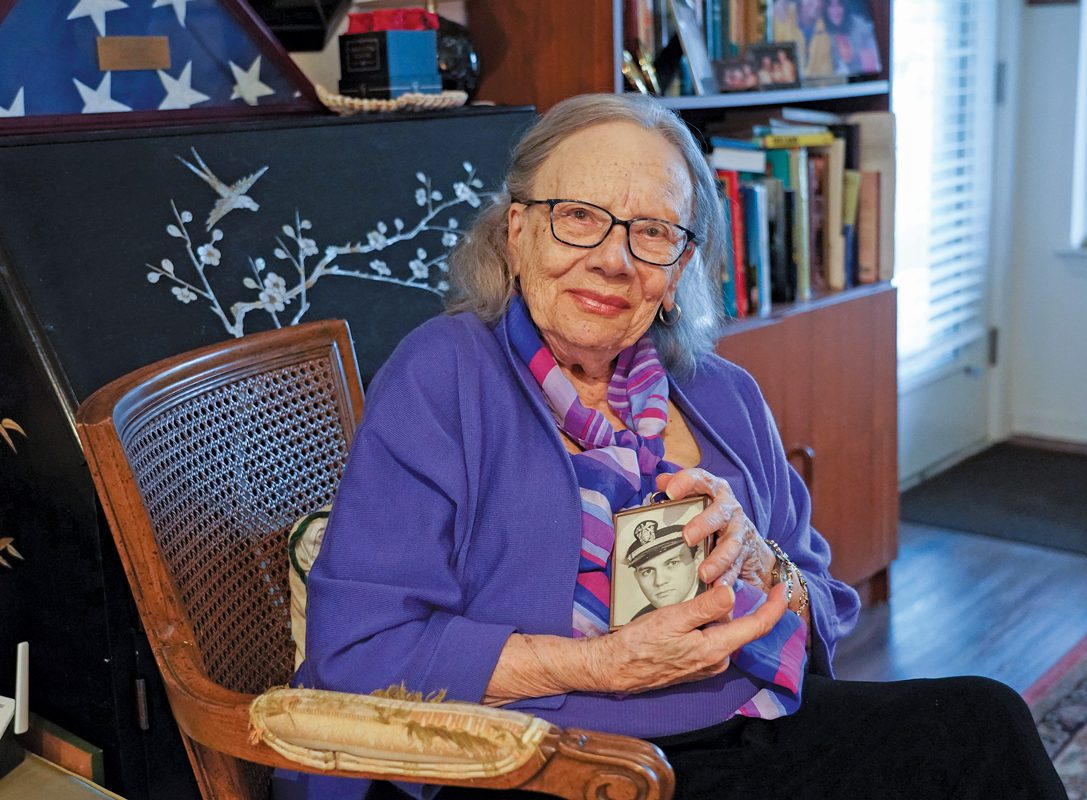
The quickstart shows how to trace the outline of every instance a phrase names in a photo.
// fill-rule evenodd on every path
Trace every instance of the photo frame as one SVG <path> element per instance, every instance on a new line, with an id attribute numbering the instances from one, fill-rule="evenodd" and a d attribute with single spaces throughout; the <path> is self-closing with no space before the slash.
<path id="1" fill-rule="evenodd" d="M 713 64 L 721 92 L 736 92 L 753 91 L 759 88 L 758 80 L 754 66 L 750 59 L 744 56 L 735 56 L 724 59 L 715 60 Z"/>
<path id="2" fill-rule="evenodd" d="M 669 0 L 670 6 L 678 37 L 689 66 L 691 81 L 696 95 L 716 94 L 720 91 L 715 73 L 707 51 L 704 31 L 699 23 L 696 9 L 690 0 Z"/>
<path id="3" fill-rule="evenodd" d="M 745 58 L 753 68 L 759 90 L 769 90 L 796 87 L 800 85 L 800 78 L 797 54 L 797 46 L 795 42 L 774 42 L 776 43 L 752 44 L 745 47 Z"/>
<path id="4" fill-rule="evenodd" d="M 710 502 L 708 497 L 701 495 L 696 497 L 664 502 L 621 511 L 614 515 L 615 539 L 612 555 L 610 630 L 615 629 L 658 608 L 683 602 L 705 591 L 708 586 L 698 578 L 697 569 L 712 547 L 712 536 L 693 547 L 686 545 L 682 537 L 682 527 L 701 512 Z"/>
<path id="5" fill-rule="evenodd" d="M 869 0 L 826 0 L 824 11 L 824 22 L 831 46 L 834 73 L 839 76 L 848 77 L 881 73 L 882 61 Z"/>

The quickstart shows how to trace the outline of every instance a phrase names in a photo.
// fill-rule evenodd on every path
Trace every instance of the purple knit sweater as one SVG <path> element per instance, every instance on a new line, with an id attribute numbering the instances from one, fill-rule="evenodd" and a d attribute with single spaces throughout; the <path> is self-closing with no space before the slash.
<path id="1" fill-rule="evenodd" d="M 580 503 L 572 465 L 536 382 L 510 350 L 502 323 L 493 331 L 472 314 L 435 317 L 406 337 L 371 383 L 362 422 L 331 515 L 323 546 L 308 580 L 306 660 L 295 677 L 295 685 L 364 693 L 402 682 L 412 691 L 446 690 L 449 699 L 480 701 L 507 637 L 513 632 L 569 636 L 581 532 Z M 854 591 L 828 575 L 829 546 L 810 526 L 810 499 L 803 482 L 788 465 L 773 419 L 753 379 L 742 369 L 715 356 L 707 356 L 691 380 L 671 381 L 672 398 L 702 442 L 710 442 L 745 481 L 749 516 L 763 535 L 775 539 L 805 573 L 811 597 L 813 650 L 809 668 L 828 675 L 835 643 L 852 629 L 860 605 Z M 507 707 L 539 715 L 556 724 L 649 737 L 698 729 L 725 720 L 752 692 L 751 683 L 732 668 L 715 678 L 622 698 L 601 694 L 577 693 L 524 700 Z"/>

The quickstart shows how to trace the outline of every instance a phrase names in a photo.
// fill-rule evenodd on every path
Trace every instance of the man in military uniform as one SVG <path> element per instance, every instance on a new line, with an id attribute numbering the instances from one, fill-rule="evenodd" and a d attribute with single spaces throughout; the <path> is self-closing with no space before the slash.
<path id="1" fill-rule="evenodd" d="M 682 537 L 682 524 L 660 527 L 657 522 L 650 520 L 638 524 L 634 532 L 635 540 L 627 551 L 625 563 L 634 570 L 635 577 L 642 592 L 650 602 L 631 618 L 635 619 L 657 608 L 675 604 L 693 597 L 706 587 L 697 578 L 697 568 L 700 561 L 698 548 L 686 545 Z"/>

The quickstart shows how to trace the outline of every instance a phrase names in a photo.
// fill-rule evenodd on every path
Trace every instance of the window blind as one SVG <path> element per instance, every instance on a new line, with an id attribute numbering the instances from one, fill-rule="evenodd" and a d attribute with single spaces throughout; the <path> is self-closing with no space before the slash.
<path id="1" fill-rule="evenodd" d="M 993 142 L 996 5 L 992 0 L 911 0 L 895 4 L 893 23 L 892 107 L 896 116 L 896 180 L 895 281 L 899 296 L 898 349 L 901 384 L 954 361 L 965 347 L 985 336 L 986 277 L 988 273 Z"/>

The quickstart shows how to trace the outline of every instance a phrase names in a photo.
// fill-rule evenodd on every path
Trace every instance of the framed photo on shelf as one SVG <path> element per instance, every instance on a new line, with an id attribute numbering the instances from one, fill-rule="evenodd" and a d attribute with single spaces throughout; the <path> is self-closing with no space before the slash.
<path id="1" fill-rule="evenodd" d="M 825 2 L 800 2 L 796 0 L 774 0 L 772 7 L 772 20 L 769 24 L 774 44 L 794 42 L 800 80 L 804 82 L 819 81 L 835 78 L 831 39 L 826 27 Z"/>
<path id="2" fill-rule="evenodd" d="M 847 77 L 879 73 L 882 66 L 869 0 L 827 0 L 824 13 L 826 30 L 830 40 L 835 75 Z"/>
<path id="3" fill-rule="evenodd" d="M 721 92 L 733 92 L 752 91 L 759 88 L 759 82 L 754 65 L 749 58 L 742 56 L 736 56 L 723 59 L 715 60 L 713 64 Z"/>
<path id="4" fill-rule="evenodd" d="M 691 0 L 669 0 L 672 16 L 676 26 L 678 37 L 689 66 L 693 88 L 697 95 L 717 94 L 720 90 L 717 80 L 706 46 L 705 34 L 698 20 L 698 14 Z"/>
<path id="5" fill-rule="evenodd" d="M 682 527 L 704 509 L 710 500 L 705 495 L 620 511 L 614 515 L 615 541 L 612 557 L 610 628 L 615 629 L 658 608 L 676 604 L 692 598 L 708 588 L 698 577 L 697 571 L 713 543 L 707 540 L 693 547 L 686 544 L 682 536 Z"/>
<path id="6" fill-rule="evenodd" d="M 795 42 L 777 42 L 779 43 L 752 44 L 745 47 L 745 57 L 752 66 L 757 80 L 758 89 L 776 89 L 800 86 L 796 46 Z"/>

